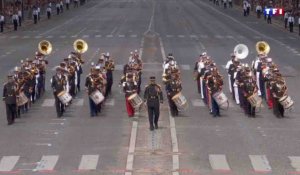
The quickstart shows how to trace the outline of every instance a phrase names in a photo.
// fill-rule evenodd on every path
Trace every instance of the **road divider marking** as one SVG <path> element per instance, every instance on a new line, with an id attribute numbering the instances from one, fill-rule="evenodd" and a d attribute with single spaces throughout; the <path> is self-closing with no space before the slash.
<path id="1" fill-rule="evenodd" d="M 20 157 L 21 156 L 3 156 L 0 162 L 0 172 L 9 172 L 13 170 Z"/>
<path id="2" fill-rule="evenodd" d="M 45 99 L 42 104 L 42 107 L 50 107 L 54 106 L 55 102 L 55 99 Z"/>
<path id="3" fill-rule="evenodd" d="M 270 165 L 269 164 L 267 157 L 264 155 L 249 155 L 249 157 L 251 161 L 252 166 L 255 172 L 260 173 L 267 173 L 272 171 L 270 170 L 272 170 Z"/>
<path id="4" fill-rule="evenodd" d="M 110 106 L 114 106 L 115 104 L 115 100 L 113 99 L 109 99 L 105 100 L 105 105 Z"/>
<path id="5" fill-rule="evenodd" d="M 80 164 L 78 168 L 78 170 L 95 170 L 97 167 L 98 162 L 99 158 L 99 155 L 83 155 L 81 159 Z"/>
<path id="6" fill-rule="evenodd" d="M 46 171 L 53 171 L 57 162 L 59 158 L 59 156 L 57 155 L 48 155 L 46 156 L 42 156 L 42 159 L 40 160 L 40 164 L 37 165 L 35 169 L 33 169 L 33 171 L 37 171 L 41 172 Z"/>
<path id="7" fill-rule="evenodd" d="M 221 154 L 213 154 L 209 155 L 209 161 L 211 166 L 213 170 L 224 172 L 228 172 L 231 171 L 231 168 L 230 168 L 225 155 Z"/>
<path id="8" fill-rule="evenodd" d="M 74 101 L 74 105 L 77 106 L 83 106 L 84 104 L 84 99 L 80 98 L 81 99 L 75 99 Z"/>

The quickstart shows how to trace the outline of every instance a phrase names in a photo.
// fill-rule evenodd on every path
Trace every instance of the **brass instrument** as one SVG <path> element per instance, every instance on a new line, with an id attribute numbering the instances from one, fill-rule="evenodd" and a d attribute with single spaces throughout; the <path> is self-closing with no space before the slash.
<path id="1" fill-rule="evenodd" d="M 243 44 L 239 44 L 235 46 L 234 51 L 235 56 L 239 59 L 244 59 L 248 56 L 249 52 L 249 50 L 247 46 Z"/>
<path id="2" fill-rule="evenodd" d="M 50 42 L 46 40 L 41 40 L 43 41 L 39 42 L 38 47 L 39 52 L 43 54 L 44 55 L 49 55 L 52 51 L 53 48 L 51 43 Z"/>
<path id="3" fill-rule="evenodd" d="M 78 40 L 74 41 L 73 46 L 75 51 L 79 53 L 84 53 L 88 50 L 88 46 L 87 42 L 81 39 L 76 39 Z"/>
<path id="4" fill-rule="evenodd" d="M 270 47 L 268 43 L 264 41 L 260 41 L 256 43 L 256 50 L 258 54 L 263 54 L 267 55 L 270 51 Z"/>
<path id="5" fill-rule="evenodd" d="M 108 70 L 114 70 L 115 67 L 114 62 L 114 61 L 110 59 L 110 60 L 107 61 L 105 65 L 105 69 Z"/>

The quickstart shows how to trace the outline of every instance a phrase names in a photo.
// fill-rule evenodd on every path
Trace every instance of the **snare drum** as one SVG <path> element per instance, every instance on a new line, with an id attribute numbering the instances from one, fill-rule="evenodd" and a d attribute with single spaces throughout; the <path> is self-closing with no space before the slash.
<path id="1" fill-rule="evenodd" d="M 26 104 L 28 101 L 28 99 L 24 93 L 25 92 L 21 92 L 19 95 L 19 98 L 17 98 L 17 106 L 21 106 Z"/>
<path id="2" fill-rule="evenodd" d="M 214 93 L 213 96 L 214 99 L 217 103 L 219 107 L 219 108 L 224 109 L 228 109 L 229 105 L 228 99 L 225 94 L 221 91 Z"/>
<path id="3" fill-rule="evenodd" d="M 57 95 L 60 101 L 65 105 L 71 101 L 72 100 L 72 96 L 67 92 L 65 91 L 60 92 L 58 95 Z"/>
<path id="4" fill-rule="evenodd" d="M 187 109 L 188 108 L 188 104 L 186 98 L 183 96 L 181 92 L 178 93 L 172 97 L 172 99 L 176 105 L 179 111 L 183 111 Z"/>
<path id="5" fill-rule="evenodd" d="M 288 109 L 292 107 L 294 105 L 294 101 L 292 100 L 290 96 L 286 95 L 284 96 L 279 99 L 279 103 L 285 108 L 283 109 Z"/>
<path id="6" fill-rule="evenodd" d="M 102 93 L 98 90 L 96 90 L 90 94 L 90 97 L 96 105 L 100 104 L 104 99 L 104 97 Z"/>
<path id="7" fill-rule="evenodd" d="M 135 94 L 130 95 L 128 98 L 129 103 L 131 104 L 133 108 L 138 109 L 139 109 L 140 105 L 142 105 L 143 101 L 137 93 L 133 93 Z"/>
<path id="8" fill-rule="evenodd" d="M 257 92 L 251 95 L 251 96 L 247 98 L 248 102 L 252 105 L 250 106 L 256 107 L 260 107 L 262 103 L 262 98 L 258 96 L 258 93 Z"/>

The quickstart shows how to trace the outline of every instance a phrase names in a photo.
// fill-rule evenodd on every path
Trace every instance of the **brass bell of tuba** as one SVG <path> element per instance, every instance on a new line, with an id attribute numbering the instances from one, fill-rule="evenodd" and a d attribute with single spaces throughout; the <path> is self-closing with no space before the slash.
<path id="1" fill-rule="evenodd" d="M 244 59 L 248 56 L 249 52 L 249 51 L 248 47 L 244 44 L 239 44 L 235 46 L 234 51 L 235 56 L 239 59 Z"/>
<path id="2" fill-rule="evenodd" d="M 73 46 L 75 51 L 79 53 L 83 53 L 87 51 L 88 50 L 88 46 L 87 42 L 81 39 L 76 39 L 78 40 L 74 41 Z"/>
<path id="3" fill-rule="evenodd" d="M 39 52 L 43 54 L 44 55 L 49 55 L 52 51 L 53 48 L 51 43 L 50 42 L 46 40 L 41 40 L 43 41 L 39 42 L 38 47 Z"/>
<path id="4" fill-rule="evenodd" d="M 258 54 L 263 54 L 267 55 L 270 51 L 270 47 L 268 43 L 264 41 L 260 41 L 256 43 L 256 50 Z"/>

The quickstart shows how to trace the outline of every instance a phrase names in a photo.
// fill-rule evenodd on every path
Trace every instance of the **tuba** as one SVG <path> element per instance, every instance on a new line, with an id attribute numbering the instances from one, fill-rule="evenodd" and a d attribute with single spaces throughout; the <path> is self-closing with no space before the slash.
<path id="1" fill-rule="evenodd" d="M 249 52 L 249 51 L 248 47 L 244 44 L 239 44 L 234 47 L 234 52 L 235 56 L 239 59 L 244 59 L 248 56 Z"/>
<path id="2" fill-rule="evenodd" d="M 263 54 L 267 55 L 270 51 L 270 47 L 268 43 L 264 41 L 260 41 L 256 43 L 256 50 L 258 54 Z"/>
<path id="3" fill-rule="evenodd" d="M 46 40 L 41 40 L 43 41 L 39 42 L 38 47 L 39 52 L 43 54 L 44 55 L 49 55 L 52 51 L 53 48 L 51 43 L 50 42 Z"/>
<path id="4" fill-rule="evenodd" d="M 81 39 L 76 39 L 78 40 L 74 41 L 73 46 L 75 51 L 79 53 L 83 53 L 87 51 L 88 50 L 88 46 L 87 42 Z"/>

